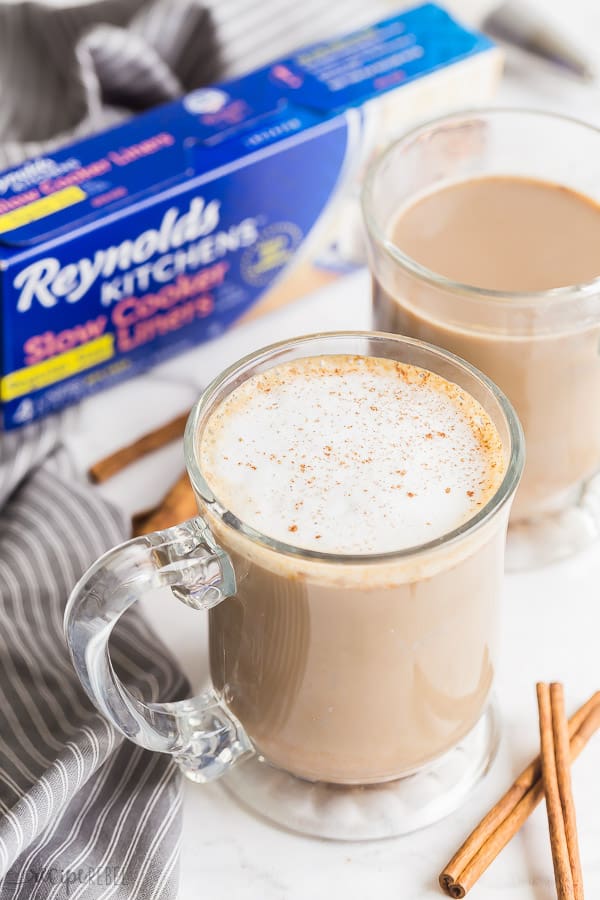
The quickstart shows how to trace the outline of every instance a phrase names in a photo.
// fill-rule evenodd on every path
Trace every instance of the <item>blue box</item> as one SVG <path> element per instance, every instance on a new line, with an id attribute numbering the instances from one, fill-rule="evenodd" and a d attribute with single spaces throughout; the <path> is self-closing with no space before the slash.
<path id="1" fill-rule="evenodd" d="M 200 90 L 102 133 L 0 174 L 0 286 L 2 309 L 0 396 L 4 429 L 15 428 L 218 335 L 237 322 L 305 293 L 362 262 L 357 234 L 359 181 L 365 165 L 376 149 L 409 124 L 448 108 L 487 100 L 500 73 L 500 54 L 487 38 L 461 27 L 436 5 L 427 4 L 343 37 L 313 45 L 244 77 Z"/>

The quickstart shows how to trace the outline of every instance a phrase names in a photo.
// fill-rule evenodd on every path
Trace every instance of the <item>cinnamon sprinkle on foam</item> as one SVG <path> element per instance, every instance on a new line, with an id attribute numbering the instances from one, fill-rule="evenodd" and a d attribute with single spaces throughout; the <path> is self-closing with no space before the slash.
<path id="1" fill-rule="evenodd" d="M 219 501 L 245 523 L 276 539 L 301 547 L 328 552 L 363 554 L 388 552 L 414 546 L 449 532 L 473 516 L 495 493 L 505 472 L 505 457 L 500 436 L 486 412 L 468 393 L 440 376 L 408 364 L 378 358 L 355 356 L 322 356 L 282 364 L 249 379 L 233 391 L 211 415 L 198 442 L 202 473 Z"/>

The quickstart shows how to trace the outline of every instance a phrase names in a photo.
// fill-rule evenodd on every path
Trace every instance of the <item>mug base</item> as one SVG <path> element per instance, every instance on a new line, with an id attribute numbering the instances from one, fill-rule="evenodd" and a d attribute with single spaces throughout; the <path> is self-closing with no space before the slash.
<path id="1" fill-rule="evenodd" d="M 408 834 L 442 819 L 463 803 L 475 785 L 489 769 L 495 757 L 499 742 L 499 718 L 496 705 L 492 702 L 473 729 L 451 751 L 414 774 L 380 784 L 348 786 L 306 781 L 274 767 L 260 756 L 255 756 L 233 768 L 225 777 L 223 783 L 234 797 L 253 812 L 290 831 L 321 838 L 344 841 L 375 840 Z"/>
<path id="2" fill-rule="evenodd" d="M 526 519 L 509 523 L 506 553 L 506 570 L 510 572 L 526 571 L 568 558 L 588 548 L 600 539 L 600 473 L 597 473 L 579 487 L 570 492 L 567 503 L 560 508 Z"/>

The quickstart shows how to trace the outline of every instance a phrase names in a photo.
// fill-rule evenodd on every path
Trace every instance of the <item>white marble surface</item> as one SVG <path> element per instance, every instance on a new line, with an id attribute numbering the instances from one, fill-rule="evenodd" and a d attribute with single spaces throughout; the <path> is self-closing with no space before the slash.
<path id="1" fill-rule="evenodd" d="M 504 649 L 496 686 L 504 718 L 503 744 L 494 767 L 463 808 L 451 818 L 413 836 L 370 844 L 336 844 L 291 835 L 261 822 L 236 805 L 218 785 L 185 787 L 183 849 L 180 900 L 328 900 L 333 895 L 349 900 L 374 897 L 385 900 L 441 897 L 436 881 L 438 871 L 476 821 L 536 751 L 535 680 L 563 679 L 567 687 L 569 708 L 574 708 L 600 685 L 600 664 L 598 660 L 600 551 L 595 550 L 567 562 L 530 574 L 507 577 L 504 595 Z M 220 369 L 244 353 L 273 340 L 318 329 L 357 328 L 368 326 L 368 279 L 363 272 L 323 293 L 250 325 L 174 361 L 148 375 L 85 402 L 73 415 L 69 439 L 82 465 L 94 461 L 112 449 L 190 405 L 200 389 Z M 481 880 L 471 896 L 485 900 L 548 900 L 555 897 L 545 818 L 542 807 Z M 600 91 L 563 80 L 543 65 L 534 65 L 519 54 L 512 54 L 498 102 L 559 109 L 600 123 Z M 597 739 L 575 765 L 574 780 L 587 897 L 600 897 L 600 820 L 597 777 L 600 743 Z M 168 595 L 158 593 L 146 602 L 147 613 L 176 653 L 194 684 L 206 674 L 203 616 L 180 605 Z M 171 446 L 110 481 L 103 491 L 131 512 L 152 504 L 182 469 L 181 446 Z M 595 1 L 574 0 L 568 5 L 550 4 L 589 40 L 600 33 L 600 10 Z"/>

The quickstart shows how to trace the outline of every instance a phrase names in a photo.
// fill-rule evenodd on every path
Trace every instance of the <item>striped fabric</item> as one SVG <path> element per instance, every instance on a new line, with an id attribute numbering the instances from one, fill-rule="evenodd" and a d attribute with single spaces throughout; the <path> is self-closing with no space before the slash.
<path id="1" fill-rule="evenodd" d="M 227 75 L 238 75 L 265 64 L 275 57 L 291 53 L 298 47 L 341 33 L 347 32 L 397 11 L 403 6 L 417 5 L 418 0 L 362 0 L 301 0 L 262 0 L 207 0 L 206 5 L 211 11 L 218 40 L 220 66 Z"/>
<path id="2" fill-rule="evenodd" d="M 180 833 L 180 793 L 177 770 L 168 757 L 144 751 L 122 739 L 91 706 L 75 675 L 63 637 L 62 621 L 66 597 L 79 576 L 100 554 L 126 537 L 127 527 L 122 517 L 76 478 L 64 451 L 57 447 L 60 420 L 4 437 L 0 462 L 0 477 L 4 494 L 14 487 L 0 513 L 0 876 L 1 900 L 56 900 L 86 898 L 151 900 L 177 897 L 177 863 Z M 139 615 L 133 614 L 115 636 L 111 656 L 123 679 L 148 699 L 174 699 L 189 693 L 183 677 Z M 40 458 L 50 452 L 42 466 L 35 467 Z M 34 467 L 23 480 L 27 466 Z"/>

